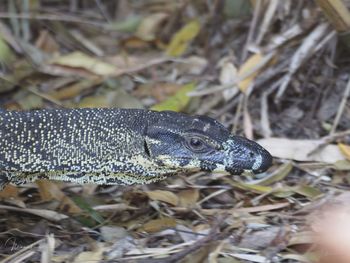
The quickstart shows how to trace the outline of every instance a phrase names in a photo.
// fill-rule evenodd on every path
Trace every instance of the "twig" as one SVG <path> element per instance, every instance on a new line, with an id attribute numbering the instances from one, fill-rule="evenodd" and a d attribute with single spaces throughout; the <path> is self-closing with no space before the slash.
<path id="1" fill-rule="evenodd" d="M 238 76 L 235 80 L 230 83 L 223 85 L 217 86 L 212 88 L 189 92 L 187 95 L 191 97 L 208 95 L 214 93 L 228 89 L 234 88 L 237 85 L 242 81 L 249 77 L 253 74 L 265 68 L 266 66 L 276 54 L 276 51 L 272 51 L 264 55 L 260 62 L 255 65 L 245 72 Z"/>
<path id="2" fill-rule="evenodd" d="M 224 215 L 223 217 L 219 218 L 213 226 L 208 235 L 200 239 L 192 245 L 185 249 L 166 258 L 163 258 L 159 260 L 155 259 L 145 260 L 143 258 L 142 262 L 165 262 L 174 263 L 178 262 L 183 259 L 190 254 L 194 253 L 194 252 L 203 247 L 210 244 L 212 242 L 225 239 L 227 237 L 231 234 L 231 231 L 224 231 L 220 232 L 220 227 L 228 216 L 229 215 Z"/>
<path id="3" fill-rule="evenodd" d="M 350 75 L 349 78 L 346 88 L 345 88 L 343 96 L 337 112 L 337 114 L 334 121 L 332 128 L 330 132 L 330 135 L 334 134 L 335 131 L 339 123 L 341 117 L 345 108 L 346 102 L 349 96 L 350 92 Z"/>
<path id="4" fill-rule="evenodd" d="M 111 20 L 107 12 L 106 13 L 106 9 L 105 7 L 101 2 L 101 0 L 95 0 L 95 2 L 101 14 L 106 20 L 109 23 L 111 23 Z"/>
<path id="5" fill-rule="evenodd" d="M 247 38 L 242 54 L 241 61 L 245 61 L 246 58 L 248 53 L 248 47 L 249 45 L 252 41 L 253 35 L 255 31 L 259 16 L 262 3 L 262 0 L 257 0 L 256 3 L 256 5 L 254 9 L 253 19 L 251 23 L 251 24 Z"/>
<path id="6" fill-rule="evenodd" d="M 45 239 L 41 239 L 29 245 L 24 247 L 20 250 L 4 259 L 0 261 L 0 263 L 7 263 L 14 262 L 13 260 L 20 258 L 23 260 L 17 261 L 20 262 L 24 262 L 23 259 L 24 260 L 30 256 L 34 255 L 32 254 L 34 253 L 26 254 L 24 254 L 28 252 L 33 252 L 33 249 L 34 247 L 39 245 L 45 241 Z M 21 258 L 21 255 L 25 256 L 23 257 L 25 258 Z"/>
<path id="7" fill-rule="evenodd" d="M 322 149 L 328 144 L 333 141 L 339 138 L 346 137 L 344 136 L 350 135 L 350 130 L 348 130 L 341 132 L 332 134 L 322 138 L 323 142 L 321 144 L 317 145 L 317 147 L 308 153 L 308 156 L 310 156 L 314 154 Z"/>
<path id="8" fill-rule="evenodd" d="M 333 24 L 334 28 L 339 32 L 345 32 L 349 30 L 350 28 L 350 13 L 346 6 L 343 2 L 342 0 L 315 0 L 315 1 L 321 8 L 324 13 L 327 17 L 329 21 Z"/>
<path id="9" fill-rule="evenodd" d="M 50 14 L 51 15 L 45 14 L 34 14 L 22 13 L 18 14 L 8 13 L 0 13 L 0 18 L 7 18 L 11 19 L 15 18 L 20 19 L 28 19 L 41 20 L 58 21 L 87 24 L 92 25 L 99 27 L 105 27 L 105 23 L 94 22 L 91 20 L 83 20 L 79 18 L 74 17 L 61 14 L 60 15 L 56 15 Z"/>

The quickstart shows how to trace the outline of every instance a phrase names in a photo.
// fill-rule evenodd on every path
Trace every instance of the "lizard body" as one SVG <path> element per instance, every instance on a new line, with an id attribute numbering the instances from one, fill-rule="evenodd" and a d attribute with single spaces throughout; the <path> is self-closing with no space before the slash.
<path id="1" fill-rule="evenodd" d="M 225 171 L 232 174 L 239 174 L 246 170 L 257 172 L 265 171 L 270 165 L 272 158 L 270 154 L 258 144 L 242 137 L 231 135 L 227 129 L 218 122 L 208 117 L 202 116 L 192 116 L 168 111 L 162 112 L 134 109 L 98 109 L 55 109 L 24 111 L 10 111 L 0 110 L 0 186 L 10 182 L 17 184 L 28 182 L 40 178 L 44 178 L 82 183 L 115 184 L 140 184 L 154 182 L 181 171 L 195 171 L 199 170 L 214 171 Z"/>

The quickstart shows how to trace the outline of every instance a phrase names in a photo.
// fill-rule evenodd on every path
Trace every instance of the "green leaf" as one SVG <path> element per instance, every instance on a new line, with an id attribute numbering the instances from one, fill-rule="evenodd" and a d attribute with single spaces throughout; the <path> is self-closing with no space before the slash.
<path id="1" fill-rule="evenodd" d="M 168 46 L 166 51 L 167 55 L 172 56 L 181 56 L 187 49 L 189 44 L 198 34 L 200 30 L 200 24 L 197 20 L 193 20 L 195 21 L 192 21 L 187 24 L 176 33 L 173 36 Z"/>
<path id="2" fill-rule="evenodd" d="M 270 185 L 276 182 L 283 180 L 291 171 L 293 167 L 292 163 L 290 162 L 286 163 L 281 166 L 275 171 L 269 175 L 259 180 L 255 180 L 251 183 L 254 184 L 265 185 Z"/>
<path id="3" fill-rule="evenodd" d="M 142 17 L 138 16 L 130 16 L 125 19 L 126 20 L 111 23 L 111 24 L 106 25 L 106 29 L 109 30 L 113 30 L 121 32 L 132 33 L 136 31 L 136 30 L 139 26 L 142 19 Z"/>
<path id="4" fill-rule="evenodd" d="M 0 37 L 0 63 L 6 64 L 10 64 L 13 60 L 14 56 L 11 50 L 4 39 L 1 38 L 1 35 Z"/>
<path id="5" fill-rule="evenodd" d="M 309 198 L 312 199 L 313 199 L 323 194 L 320 190 L 314 187 L 306 185 L 302 185 L 294 188 L 293 189 L 294 192 Z"/>
<path id="6" fill-rule="evenodd" d="M 347 171 L 350 170 L 350 161 L 346 160 L 340 160 L 338 161 L 333 164 L 333 168 L 337 170 L 343 171 Z"/>
<path id="7" fill-rule="evenodd" d="M 76 196 L 72 198 L 72 199 L 78 207 L 79 207 L 86 212 L 87 212 L 90 217 L 100 224 L 104 222 L 104 219 L 100 213 L 93 209 L 87 201 L 83 198 L 79 196 Z"/>
<path id="8" fill-rule="evenodd" d="M 257 185 L 250 184 L 242 182 L 230 182 L 231 185 L 238 188 L 245 190 L 248 190 L 257 193 L 262 193 L 266 194 L 267 193 L 271 193 L 273 192 L 273 188 L 272 187 Z"/>
<path id="9" fill-rule="evenodd" d="M 251 6 L 250 1 L 244 0 L 225 0 L 224 5 L 224 13 L 226 17 L 231 18 L 239 18 L 247 16 L 251 13 Z"/>
<path id="10" fill-rule="evenodd" d="M 195 83 L 190 83 L 183 86 L 178 90 L 176 94 L 170 97 L 164 101 L 151 107 L 152 110 L 159 111 L 167 110 L 176 111 L 178 112 L 184 109 L 188 104 L 190 100 L 190 98 L 187 94 L 192 91 L 193 91 L 195 87 Z"/>

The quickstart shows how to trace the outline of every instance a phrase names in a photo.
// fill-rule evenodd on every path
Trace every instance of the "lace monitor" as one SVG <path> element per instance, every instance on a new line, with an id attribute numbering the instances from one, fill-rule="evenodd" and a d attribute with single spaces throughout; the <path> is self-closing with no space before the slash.
<path id="1" fill-rule="evenodd" d="M 47 109 L 28 111 L 10 111 L 0 110 L 0 188 L 9 183 L 20 184 L 43 178 L 81 183 L 114 184 L 126 185 L 156 182 L 181 171 L 186 172 L 202 170 L 206 171 L 223 172 L 238 175 L 247 170 L 257 173 L 264 172 L 271 165 L 272 157 L 266 150 L 256 143 L 245 138 L 232 135 L 225 127 L 215 120 L 204 116 L 192 116 L 169 111 L 159 112 L 136 109 Z"/>

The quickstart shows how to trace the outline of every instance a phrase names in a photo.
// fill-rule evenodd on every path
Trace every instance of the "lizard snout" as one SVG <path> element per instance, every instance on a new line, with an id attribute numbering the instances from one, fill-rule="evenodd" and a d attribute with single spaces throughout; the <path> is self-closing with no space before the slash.
<path id="1" fill-rule="evenodd" d="M 251 171 L 256 174 L 264 172 L 271 166 L 272 162 L 272 157 L 270 153 L 265 149 L 261 146 L 255 142 L 240 136 L 230 136 L 228 140 L 224 144 L 224 149 L 226 153 L 224 164 L 227 171 L 232 174 L 240 174 L 245 170 Z"/>

